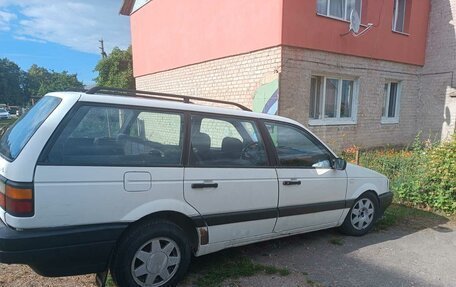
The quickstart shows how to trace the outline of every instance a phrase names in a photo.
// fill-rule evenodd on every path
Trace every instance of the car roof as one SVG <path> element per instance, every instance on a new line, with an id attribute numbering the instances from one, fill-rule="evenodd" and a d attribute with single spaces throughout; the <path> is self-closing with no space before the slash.
<path id="1" fill-rule="evenodd" d="M 227 108 L 210 105 L 203 105 L 195 103 L 187 103 L 170 100 L 161 100 L 153 98 L 149 99 L 146 97 L 137 97 L 103 94 L 91 94 L 76 92 L 57 92 L 48 94 L 50 96 L 56 96 L 61 98 L 70 97 L 77 97 L 80 102 L 102 103 L 111 104 L 135 106 L 157 108 L 174 110 L 210 113 L 222 115 L 243 117 L 285 122 L 301 126 L 301 124 L 291 119 L 279 116 L 260 113 L 232 108 Z"/>

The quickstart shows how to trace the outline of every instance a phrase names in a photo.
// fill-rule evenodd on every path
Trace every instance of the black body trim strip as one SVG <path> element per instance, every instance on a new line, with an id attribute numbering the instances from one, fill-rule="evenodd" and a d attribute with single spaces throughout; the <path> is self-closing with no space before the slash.
<path id="1" fill-rule="evenodd" d="M 343 201 L 338 201 L 319 203 L 308 204 L 302 205 L 283 207 L 279 208 L 279 217 L 285 217 L 290 216 L 307 214 L 333 210 L 344 209 L 346 208 L 346 200 L 341 200 Z"/>
<path id="2" fill-rule="evenodd" d="M 276 207 L 271 209 L 268 209 L 249 211 L 234 212 L 232 213 L 216 214 L 208 216 L 203 216 L 209 226 L 219 225 L 226 224 L 243 222 L 250 221 L 268 219 L 277 218 L 278 214 Z"/>
<path id="3" fill-rule="evenodd" d="M 207 226 L 212 226 L 228 224 L 232 223 L 236 223 L 266 219 L 270 219 L 278 217 L 278 212 L 276 208 L 272 208 L 270 209 L 265 209 L 249 211 L 244 211 L 228 213 L 224 213 L 207 215 L 203 215 L 202 217 L 205 222 Z M 202 219 L 200 217 L 196 218 L 192 218 L 195 222 L 196 225 L 201 224 L 201 222 L 197 222 Z"/>
<path id="4" fill-rule="evenodd" d="M 206 226 L 212 226 L 251 221 L 284 217 L 307 214 L 349 208 L 353 205 L 354 200 L 340 200 L 342 201 L 337 201 L 291 206 L 275 208 L 245 211 L 226 213 L 204 215 L 192 218 L 192 219 L 197 227 Z"/>

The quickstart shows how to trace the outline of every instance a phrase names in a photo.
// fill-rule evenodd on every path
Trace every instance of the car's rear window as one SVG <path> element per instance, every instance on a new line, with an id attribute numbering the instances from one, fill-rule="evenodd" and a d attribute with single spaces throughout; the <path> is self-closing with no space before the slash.
<path id="1" fill-rule="evenodd" d="M 10 160 L 15 160 L 24 147 L 36 131 L 46 119 L 61 102 L 60 98 L 50 96 L 46 96 L 40 100 L 25 114 L 12 125 L 4 134 L 0 141 L 0 151 L 1 155 Z"/>

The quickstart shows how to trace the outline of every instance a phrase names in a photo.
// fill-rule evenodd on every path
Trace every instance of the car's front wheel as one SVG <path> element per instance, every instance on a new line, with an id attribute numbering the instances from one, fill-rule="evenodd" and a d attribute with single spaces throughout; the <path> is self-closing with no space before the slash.
<path id="1" fill-rule="evenodd" d="M 369 232 L 373 227 L 377 218 L 378 211 L 379 207 L 377 197 L 371 192 L 366 192 L 358 198 L 355 201 L 339 230 L 344 233 L 348 235 L 356 236 L 360 236 L 365 234 Z"/>
<path id="2" fill-rule="evenodd" d="M 111 272 L 114 280 L 119 287 L 160 287 L 175 286 L 187 271 L 190 262 L 191 254 L 191 250 L 189 242 L 185 233 L 179 226 L 171 222 L 163 221 L 153 221 L 142 224 L 131 230 L 123 240 L 119 244 L 115 255 L 111 264 Z"/>

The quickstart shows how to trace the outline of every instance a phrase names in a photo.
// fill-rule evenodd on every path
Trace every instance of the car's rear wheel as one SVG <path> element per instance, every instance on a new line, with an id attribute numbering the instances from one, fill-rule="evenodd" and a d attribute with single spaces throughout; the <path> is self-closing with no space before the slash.
<path id="1" fill-rule="evenodd" d="M 120 242 L 111 264 L 111 272 L 114 280 L 119 287 L 156 287 L 175 286 L 178 282 L 185 274 L 189 265 L 191 257 L 190 244 L 183 229 L 174 223 L 165 221 L 153 221 L 139 225 L 130 231 Z"/>
<path id="2" fill-rule="evenodd" d="M 360 236 L 365 234 L 369 232 L 373 227 L 377 218 L 378 210 L 379 210 L 378 201 L 375 195 L 371 192 L 366 192 L 358 198 L 355 201 L 353 205 L 345 218 L 344 223 L 340 226 L 339 230 L 344 233 L 348 235 L 356 236 Z"/>

